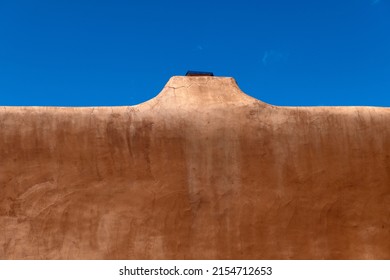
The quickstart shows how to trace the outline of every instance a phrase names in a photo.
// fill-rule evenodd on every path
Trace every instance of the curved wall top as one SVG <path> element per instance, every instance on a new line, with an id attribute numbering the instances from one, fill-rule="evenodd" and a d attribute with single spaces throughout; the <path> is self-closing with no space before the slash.
<path id="1" fill-rule="evenodd" d="M 63 108 L 31 107 L 0 107 L 0 259 L 390 259 L 390 109 L 373 107 L 279 107 L 266 104 L 242 93 L 232 78 L 208 77 L 172 77 L 159 95 L 139 105 L 127 107 Z"/>

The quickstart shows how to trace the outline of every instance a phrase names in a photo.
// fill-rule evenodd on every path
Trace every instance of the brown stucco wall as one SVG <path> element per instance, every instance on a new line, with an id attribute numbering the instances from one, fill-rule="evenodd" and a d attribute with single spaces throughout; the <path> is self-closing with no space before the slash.
<path id="1" fill-rule="evenodd" d="M 370 107 L 276 107 L 243 94 L 232 78 L 210 77 L 173 77 L 158 96 L 140 105 L 127 107 L 65 108 L 35 107 L 0 107 L 0 259 L 390 259 L 390 109 Z"/>

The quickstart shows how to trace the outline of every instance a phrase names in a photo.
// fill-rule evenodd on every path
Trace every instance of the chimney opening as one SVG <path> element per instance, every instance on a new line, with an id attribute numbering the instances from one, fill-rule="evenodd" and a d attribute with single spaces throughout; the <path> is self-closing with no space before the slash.
<path id="1" fill-rule="evenodd" d="M 184 76 L 213 76 L 215 75 L 211 72 L 197 71 L 187 71 L 186 75 Z"/>

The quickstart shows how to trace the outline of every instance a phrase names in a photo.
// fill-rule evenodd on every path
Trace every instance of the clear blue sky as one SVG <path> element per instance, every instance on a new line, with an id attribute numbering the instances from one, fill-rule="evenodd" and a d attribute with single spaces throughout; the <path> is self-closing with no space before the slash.
<path id="1" fill-rule="evenodd" d="M 178 1 L 60 0 L 11 0 L 0 2 L 0 105 L 45 105 L 68 106 L 131 105 L 145 101 L 156 95 L 172 75 L 185 75 L 187 70 L 212 71 L 215 75 L 235 77 L 243 92 L 269 103 L 279 105 L 367 105 L 390 106 L 390 0 L 328 0 L 324 1 L 302 0 L 257 0 L 224 1 L 182 0 Z"/>

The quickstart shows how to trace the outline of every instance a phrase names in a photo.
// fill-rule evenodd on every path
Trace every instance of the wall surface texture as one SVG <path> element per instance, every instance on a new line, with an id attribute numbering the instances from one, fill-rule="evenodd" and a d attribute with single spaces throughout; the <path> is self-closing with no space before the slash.
<path id="1" fill-rule="evenodd" d="M 64 108 L 42 107 L 0 107 L 0 259 L 390 259 L 390 109 L 370 107 L 280 107 L 269 105 L 244 94 L 232 78 L 210 77 L 172 77 L 159 95 L 145 103 L 129 107 Z"/>

